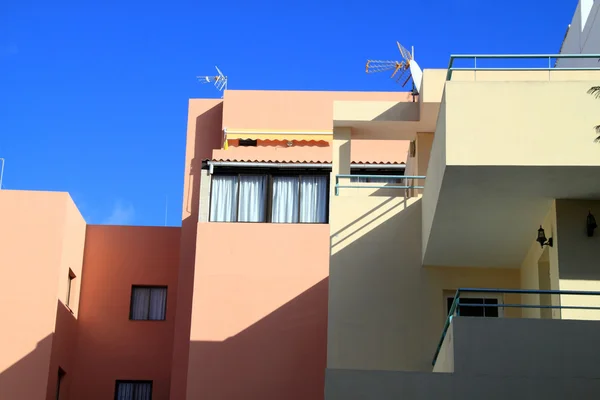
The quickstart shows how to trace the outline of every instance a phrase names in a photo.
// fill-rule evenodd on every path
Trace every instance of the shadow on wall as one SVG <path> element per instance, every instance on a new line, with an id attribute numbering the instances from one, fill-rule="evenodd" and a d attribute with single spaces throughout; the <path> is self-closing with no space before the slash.
<path id="1" fill-rule="evenodd" d="M 4 371 L 0 372 L 0 399 L 6 400 L 33 399 L 46 399 L 48 369 L 50 353 L 52 348 L 52 342 L 53 334 L 50 334 L 38 342 L 34 350 L 24 356 L 17 362 Z M 3 346 L 8 345 L 4 342 Z"/>
<path id="2" fill-rule="evenodd" d="M 196 256 L 197 228 L 199 212 L 201 171 L 202 160 L 212 156 L 212 150 L 221 148 L 221 129 L 223 109 L 223 103 L 221 102 L 196 117 L 193 149 L 187 149 L 186 159 L 189 163 L 185 168 L 187 192 L 185 194 L 183 212 L 187 216 L 182 219 L 180 246 L 180 258 L 178 282 L 178 295 L 176 301 L 175 327 L 174 336 L 170 399 L 185 399 L 189 355 L 193 290 L 195 260 Z"/>
<path id="3" fill-rule="evenodd" d="M 324 385 L 326 362 L 327 336 L 327 307 L 328 279 L 324 279 L 278 309 L 238 334 L 222 342 L 193 341 L 190 346 L 191 359 L 201 361 L 196 365 L 189 365 L 197 374 L 188 381 L 188 393 L 201 394 L 202 398 L 212 399 L 245 400 L 253 399 L 260 400 L 280 399 L 293 400 L 318 400 L 324 398 Z"/>
<path id="4" fill-rule="evenodd" d="M 35 347 L 31 352 L 24 354 L 22 358 L 4 371 L 0 371 L 0 400 L 15 400 L 56 399 L 57 391 L 59 365 L 68 371 L 61 379 L 60 394 L 60 399 L 68 400 L 70 382 L 73 376 L 70 347 L 66 346 L 67 340 L 71 345 L 74 340 L 66 325 L 75 322 L 75 317 L 66 311 L 66 307 L 58 300 L 57 311 L 57 325 L 54 333 L 49 334 L 38 341 Z M 0 346 L 11 346 L 3 342 Z M 19 332 L 15 332 L 15 336 L 19 336 Z"/>
<path id="5" fill-rule="evenodd" d="M 330 269 L 330 312 L 329 340 L 337 342 L 338 346 L 328 348 L 328 367 L 333 368 L 371 368 L 401 370 L 430 370 L 430 357 L 423 357 L 417 366 L 405 361 L 420 353 L 425 353 L 424 348 L 428 349 L 427 355 L 433 354 L 436 338 L 423 337 L 423 331 L 416 326 L 406 327 L 406 321 L 419 321 L 419 325 L 423 325 L 431 312 L 431 302 L 422 299 L 420 283 L 428 272 L 421 264 L 421 204 L 419 199 L 365 197 L 362 208 L 370 211 L 350 218 L 332 233 Z M 352 196 L 340 200 L 340 207 L 354 209 Z M 444 316 L 440 314 L 440 330 Z"/>

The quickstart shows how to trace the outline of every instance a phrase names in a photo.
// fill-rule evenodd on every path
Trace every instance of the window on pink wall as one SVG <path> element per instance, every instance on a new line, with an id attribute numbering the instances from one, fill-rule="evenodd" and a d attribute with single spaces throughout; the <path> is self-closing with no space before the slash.
<path id="1" fill-rule="evenodd" d="M 167 286 L 152 286 L 132 285 L 129 320 L 145 320 L 158 321 L 166 319 Z"/>
<path id="2" fill-rule="evenodd" d="M 58 370 L 57 386 L 56 395 L 56 400 L 61 400 L 61 385 L 65 375 L 66 375 L 66 373 L 63 369 L 59 367 Z"/>
<path id="3" fill-rule="evenodd" d="M 262 174 L 227 173 L 213 175 L 211 189 L 210 222 L 216 222 L 311 223 L 328 223 L 329 183 L 328 176 L 324 174 L 306 173 L 301 174 L 281 171 Z"/>
<path id="4" fill-rule="evenodd" d="M 120 380 L 116 381 L 115 396 L 115 400 L 152 400 L 152 381 Z"/>

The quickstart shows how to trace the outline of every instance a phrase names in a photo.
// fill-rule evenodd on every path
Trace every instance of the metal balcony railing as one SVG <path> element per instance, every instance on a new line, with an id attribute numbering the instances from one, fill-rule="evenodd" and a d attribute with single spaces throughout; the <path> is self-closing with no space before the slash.
<path id="1" fill-rule="evenodd" d="M 406 189 L 404 190 L 413 189 L 423 189 L 424 185 L 415 185 L 414 180 L 423 180 L 427 178 L 424 176 L 388 175 L 381 175 L 339 174 L 335 178 L 335 196 L 339 195 L 339 189 L 345 188 L 362 189 Z M 396 179 L 405 184 L 403 185 L 390 184 L 378 185 L 365 185 L 366 182 L 358 182 L 346 184 L 340 184 L 340 178 L 350 179 L 351 178 L 366 179 L 373 180 Z M 372 184 L 377 182 L 368 182 Z M 408 182 L 412 182 L 409 185 Z"/>
<path id="2" fill-rule="evenodd" d="M 591 296 L 600 296 L 600 292 L 590 291 L 549 290 L 508 289 L 493 289 L 471 288 L 459 288 L 456 292 L 445 323 L 432 363 L 434 367 L 452 319 L 455 315 L 460 317 L 460 308 L 461 306 L 460 295 L 464 293 L 487 294 L 516 294 L 525 295 L 529 294 L 546 295 L 564 295 Z M 588 310 L 600 310 L 600 307 L 587 306 L 565 305 L 512 304 L 494 304 L 486 303 L 476 304 L 470 303 L 461 303 L 465 307 L 486 307 L 536 309 L 565 309 Z"/>
<path id="3" fill-rule="evenodd" d="M 550 71 L 595 71 L 600 70 L 600 63 L 595 67 L 553 67 L 553 60 L 562 59 L 595 59 L 600 60 L 600 54 L 508 54 L 504 55 L 480 54 L 478 55 L 451 55 L 446 78 L 447 81 L 451 80 L 453 71 Z M 539 60 L 539 66 L 532 66 L 520 67 L 508 66 L 482 67 L 481 60 L 510 61 L 505 64 L 515 64 L 519 60 Z M 456 60 L 472 60 L 473 67 L 458 67 L 454 66 Z M 477 65 L 480 60 L 480 66 Z"/>

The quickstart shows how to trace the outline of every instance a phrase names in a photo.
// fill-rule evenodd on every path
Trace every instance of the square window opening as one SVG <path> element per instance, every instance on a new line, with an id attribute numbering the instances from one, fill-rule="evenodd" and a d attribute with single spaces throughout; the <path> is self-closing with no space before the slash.
<path id="1" fill-rule="evenodd" d="M 130 320 L 142 320 L 161 321 L 166 319 L 167 286 L 146 286 L 134 285 L 132 287 L 130 309 Z"/>

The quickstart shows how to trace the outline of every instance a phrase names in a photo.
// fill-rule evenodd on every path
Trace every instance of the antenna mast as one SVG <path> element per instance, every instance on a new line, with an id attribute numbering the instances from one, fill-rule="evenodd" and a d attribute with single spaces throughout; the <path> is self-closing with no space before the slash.
<path id="1" fill-rule="evenodd" d="M 221 71 L 216 65 L 215 67 L 218 74 L 216 75 L 201 76 L 197 76 L 197 78 L 200 82 L 204 84 L 209 83 L 213 83 L 215 87 L 216 87 L 218 91 L 222 92 L 227 89 L 228 78 Z"/>
<path id="2" fill-rule="evenodd" d="M 403 47 L 398 41 L 397 45 L 402 58 L 402 61 L 390 60 L 367 60 L 366 67 L 366 73 L 372 73 L 388 71 L 393 71 L 391 77 L 392 79 L 398 74 L 395 81 L 400 84 L 400 80 L 404 75 L 408 69 L 409 74 L 402 84 L 403 88 L 412 77 L 412 87 L 413 101 L 415 101 L 415 96 L 419 93 L 422 77 L 422 70 L 414 59 L 414 45 L 412 48 L 412 52 Z"/>
<path id="3" fill-rule="evenodd" d="M 4 158 L 0 158 L 1 165 L 0 168 L 0 190 L 2 190 L 3 173 L 4 171 L 5 160 Z"/>

